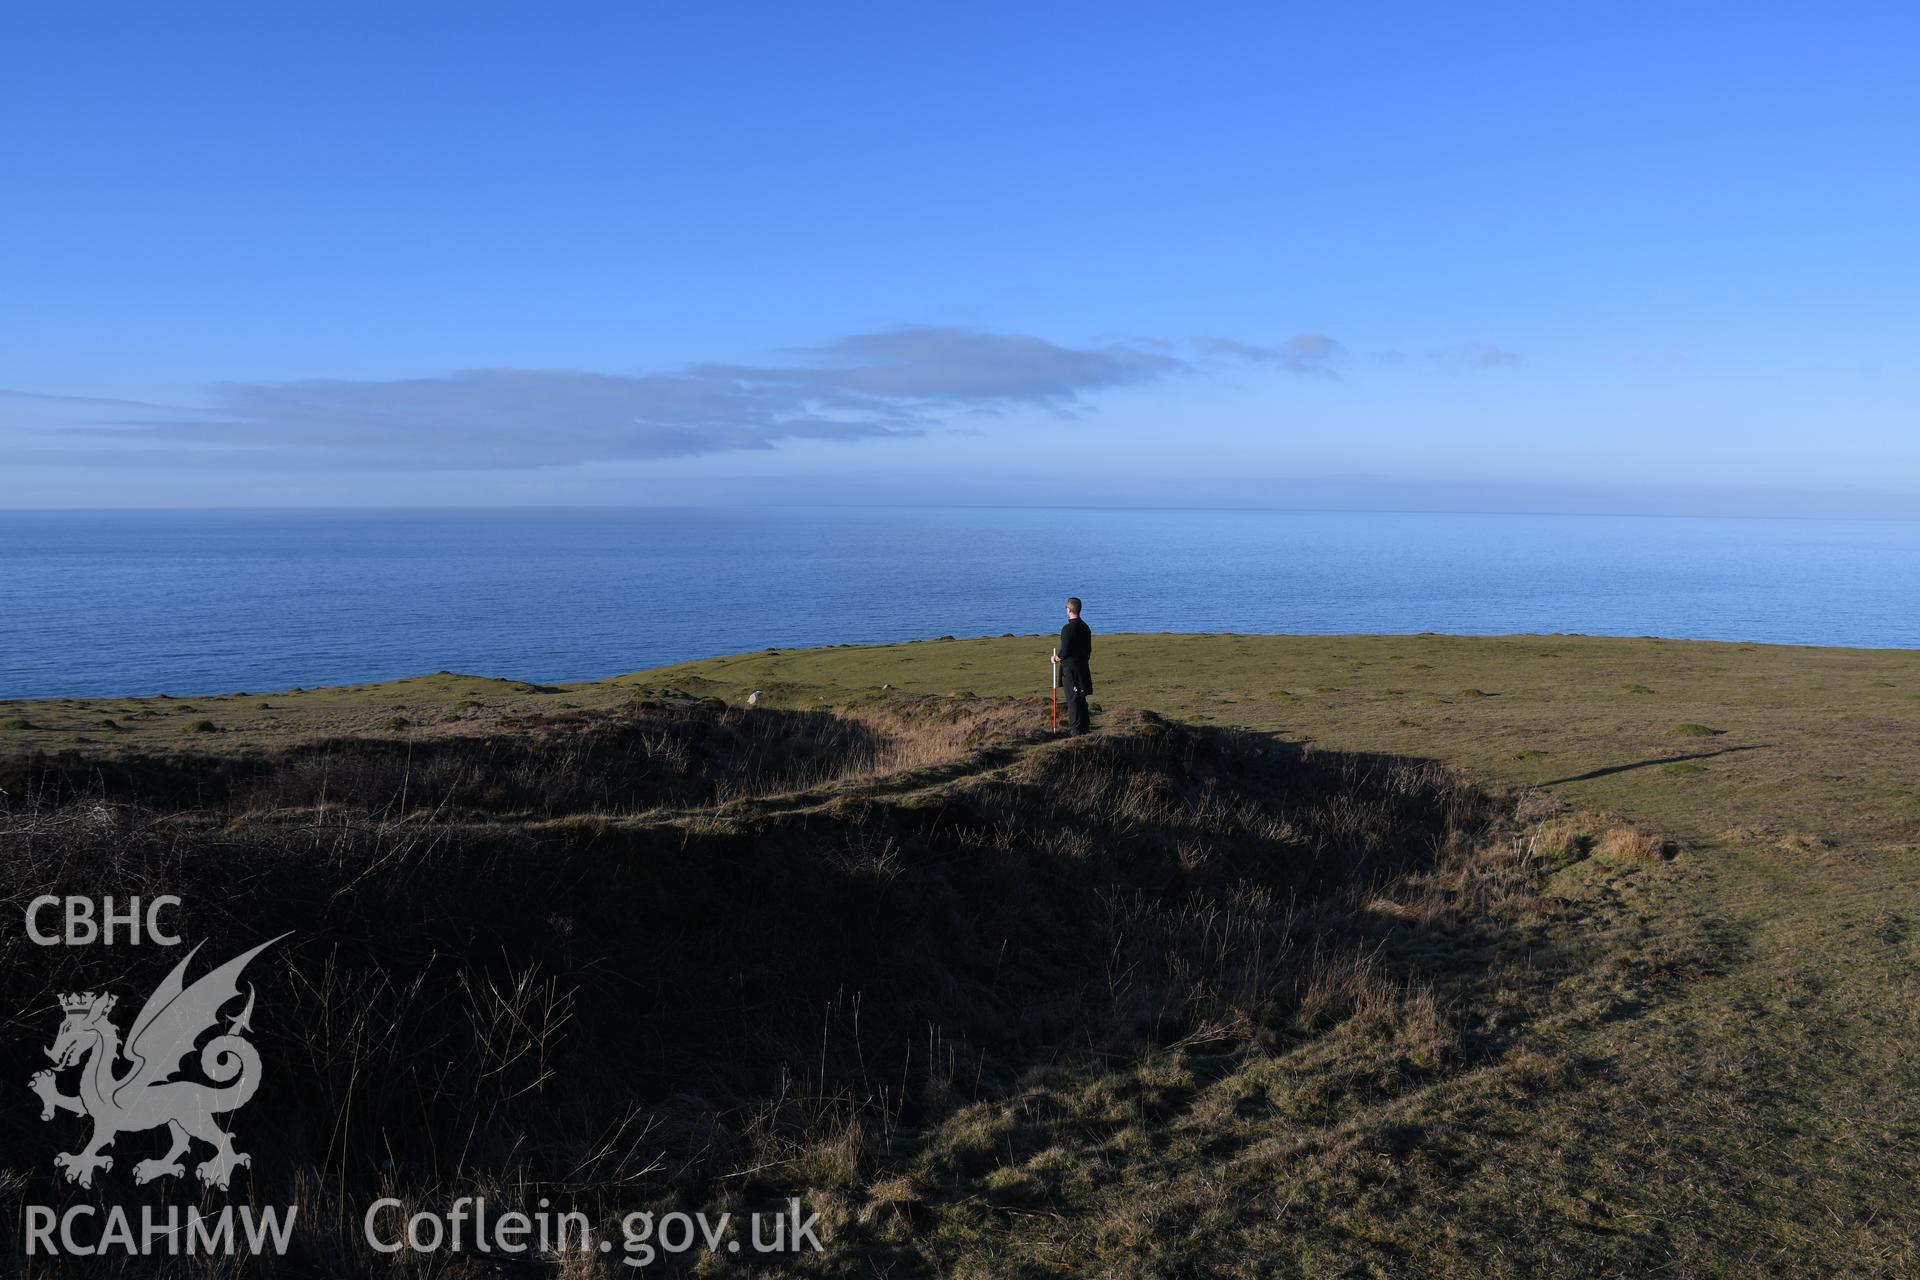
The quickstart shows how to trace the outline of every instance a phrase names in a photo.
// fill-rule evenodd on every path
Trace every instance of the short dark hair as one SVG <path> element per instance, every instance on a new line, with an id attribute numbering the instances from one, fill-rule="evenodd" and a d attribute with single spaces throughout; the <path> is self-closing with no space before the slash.
<path id="1" fill-rule="evenodd" d="M 1066 601 L 1066 606 L 1076 614 L 1080 613 L 1083 607 L 1081 599 L 1076 596 L 1069 596 Z"/>

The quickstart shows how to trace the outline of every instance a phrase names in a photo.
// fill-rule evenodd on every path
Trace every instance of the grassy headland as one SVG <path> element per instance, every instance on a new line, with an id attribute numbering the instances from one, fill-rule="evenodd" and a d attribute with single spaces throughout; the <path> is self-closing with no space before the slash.
<path id="1" fill-rule="evenodd" d="M 1487 781 L 1543 789 L 1577 803 L 1616 808 L 1702 839 L 1741 827 L 1884 848 L 1920 848 L 1920 651 L 1835 649 L 1592 637 L 1118 635 L 1100 637 L 1097 704 L 1139 708 L 1194 723 L 1241 726 L 1335 749 L 1397 752 L 1446 760 Z M 899 693 L 1044 696 L 1048 636 L 746 653 L 584 684 L 552 686 L 447 673 L 369 685 L 200 697 L 43 700 L 0 703 L 0 757 L 72 749 L 87 755 L 244 751 L 345 733 L 408 739 L 483 731 L 529 714 L 618 706 L 638 687 L 668 687 L 735 700 L 758 688 L 766 705 L 803 708 L 860 705 Z"/>
<path id="2" fill-rule="evenodd" d="M 325 1090 L 280 1098 L 279 1178 L 338 1167 L 310 1196 L 361 1196 L 384 1177 L 424 1200 L 447 1193 L 452 1160 L 421 1155 L 475 1120 L 542 1142 L 466 1148 L 475 1177 L 549 1187 L 570 1167 L 593 1203 L 747 1204 L 800 1193 L 826 1213 L 834 1249 L 795 1270 L 828 1274 L 1905 1274 L 1918 1265 L 1920 1066 L 1907 1050 L 1920 1026 L 1920 653 L 1583 638 L 1101 636 L 1093 740 L 1044 740 L 1044 637 L 751 653 L 562 688 L 446 674 L 359 688 L 0 705 L 10 913 L 44 888 L 131 871 L 194 902 L 196 938 L 247 914 L 304 931 L 299 963 L 340 985 L 304 993 L 279 1047 L 314 1055 Z M 442 1051 L 474 1043 L 483 1024 L 522 1028 L 512 1064 L 456 1053 L 443 1069 L 349 1014 L 373 1001 Z M 39 1008 L 78 960 L 13 947 L 5 1008 Z M 34 1116 L 8 1117 L 8 1153 L 55 1150 Z M 46 1171 L 9 1154 L 14 1199 Z M 390 1085 L 354 1103 L 349 1082 L 371 1069 Z M 339 1110 L 354 1122 L 340 1140 L 307 1133 Z M 309 1239 L 310 1257 L 354 1258 L 348 1244 Z M 413 990 L 376 988 L 397 970 L 420 975 Z M 383 1176 L 381 1142 L 410 1152 Z M 616 1141 L 594 1117 L 636 1124 Z"/>

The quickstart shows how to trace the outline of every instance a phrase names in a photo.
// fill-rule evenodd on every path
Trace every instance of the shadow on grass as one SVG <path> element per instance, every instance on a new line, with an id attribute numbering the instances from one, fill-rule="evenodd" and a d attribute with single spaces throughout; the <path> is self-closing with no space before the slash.
<path id="1" fill-rule="evenodd" d="M 1741 752 L 1771 748 L 1774 744 L 1752 744 L 1725 748 L 1719 750 L 1681 755 L 1662 756 L 1620 765 L 1607 766 L 1584 773 L 1538 783 L 1541 788 L 1591 780 L 1644 768 L 1705 759 Z"/>

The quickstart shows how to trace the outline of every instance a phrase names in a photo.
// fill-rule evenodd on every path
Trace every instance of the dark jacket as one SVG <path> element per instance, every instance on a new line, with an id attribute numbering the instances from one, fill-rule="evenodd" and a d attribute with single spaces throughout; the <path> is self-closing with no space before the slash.
<path id="1" fill-rule="evenodd" d="M 1090 660 L 1092 645 L 1091 628 L 1081 619 L 1071 618 L 1063 627 L 1060 634 L 1059 652 L 1062 660 L 1061 668 L 1063 685 L 1070 690 L 1091 694 L 1093 688 L 1090 671 Z"/>

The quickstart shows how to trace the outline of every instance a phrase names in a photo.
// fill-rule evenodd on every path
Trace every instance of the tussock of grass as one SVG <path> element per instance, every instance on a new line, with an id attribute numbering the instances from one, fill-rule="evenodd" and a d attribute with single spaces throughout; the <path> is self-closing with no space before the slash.
<path id="1" fill-rule="evenodd" d="M 1556 864 L 1564 864 L 1584 856 L 1594 843 L 1584 832 L 1582 824 L 1575 819 L 1563 817 L 1553 819 L 1541 824 L 1532 835 L 1529 852 L 1535 856 Z"/>
<path id="2" fill-rule="evenodd" d="M 1637 864 L 1654 862 L 1661 858 L 1664 845 L 1659 838 L 1629 825 L 1615 825 L 1601 834 L 1594 845 L 1594 853 L 1598 856 L 1615 862 Z"/>

